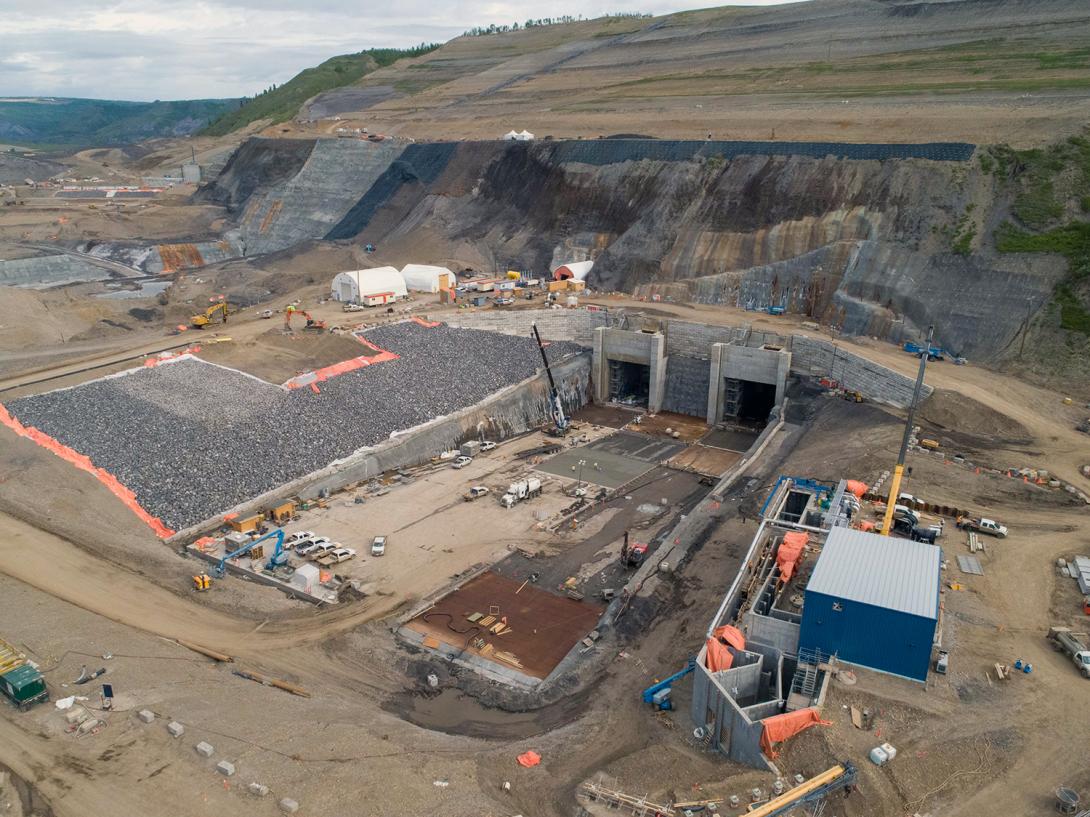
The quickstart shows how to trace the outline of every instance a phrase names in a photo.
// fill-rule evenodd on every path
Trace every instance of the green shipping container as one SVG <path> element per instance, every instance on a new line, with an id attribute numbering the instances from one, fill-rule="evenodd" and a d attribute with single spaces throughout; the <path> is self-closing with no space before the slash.
<path id="1" fill-rule="evenodd" d="M 28 664 L 24 664 L 0 675 L 0 689 L 17 705 L 21 708 L 26 708 L 39 701 L 48 699 L 48 692 L 44 679 L 36 669 Z"/>

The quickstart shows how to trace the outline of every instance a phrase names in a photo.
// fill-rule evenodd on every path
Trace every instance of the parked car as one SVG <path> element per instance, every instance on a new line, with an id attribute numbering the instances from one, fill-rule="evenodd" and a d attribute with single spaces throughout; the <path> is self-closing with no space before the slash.
<path id="1" fill-rule="evenodd" d="M 461 469 L 467 466 L 472 463 L 472 458 L 467 456 L 462 455 L 455 459 L 452 465 L 453 469 Z"/>
<path id="2" fill-rule="evenodd" d="M 375 536 L 372 542 L 371 549 L 371 555 L 377 557 L 383 556 L 385 552 L 387 540 L 387 536 Z"/>
<path id="3" fill-rule="evenodd" d="M 304 545 L 297 547 L 296 551 L 297 555 L 304 558 L 309 558 L 315 552 L 331 544 L 330 540 L 326 537 L 318 537 Z"/>
<path id="4" fill-rule="evenodd" d="M 464 496 L 465 501 L 472 501 L 491 492 L 487 486 L 472 486 Z"/>
<path id="5" fill-rule="evenodd" d="M 992 535 L 1001 538 L 1005 538 L 1008 533 L 1008 529 L 1003 525 L 994 520 L 986 518 L 976 518 L 960 517 L 957 521 L 957 527 L 966 530 L 972 530 Z"/>
<path id="6" fill-rule="evenodd" d="M 317 561 L 324 565 L 329 565 L 339 563 L 355 557 L 357 552 L 354 549 L 346 547 L 338 547 L 329 551 Z"/>
<path id="7" fill-rule="evenodd" d="M 491 451 L 497 447 L 497 443 L 493 441 L 481 441 L 481 452 Z"/>

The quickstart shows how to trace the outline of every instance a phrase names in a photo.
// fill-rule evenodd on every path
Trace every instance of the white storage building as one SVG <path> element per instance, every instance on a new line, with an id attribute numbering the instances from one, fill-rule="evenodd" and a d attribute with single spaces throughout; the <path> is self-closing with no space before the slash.
<path id="1" fill-rule="evenodd" d="M 386 266 L 377 268 L 340 272 L 334 278 L 331 285 L 331 297 L 338 301 L 371 305 L 393 301 L 407 296 L 407 290 L 404 278 L 395 267 Z"/>
<path id="2" fill-rule="evenodd" d="M 401 275 L 408 290 L 429 293 L 436 293 L 443 289 L 449 289 L 453 286 L 455 277 L 453 273 L 445 267 L 419 264 L 407 264 L 401 271 Z"/>

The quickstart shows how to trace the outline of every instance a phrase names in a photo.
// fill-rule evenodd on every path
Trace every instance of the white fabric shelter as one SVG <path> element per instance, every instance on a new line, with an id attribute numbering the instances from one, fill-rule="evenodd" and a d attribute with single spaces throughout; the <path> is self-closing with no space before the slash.
<path id="1" fill-rule="evenodd" d="M 534 134 L 524 129 L 515 136 L 516 141 L 530 141 L 535 138 Z"/>
<path id="2" fill-rule="evenodd" d="M 554 280 L 572 279 L 579 281 L 583 281 L 586 279 L 594 265 L 594 261 L 583 261 L 579 262 L 572 262 L 559 266 L 553 270 L 553 276 Z"/>
<path id="3" fill-rule="evenodd" d="M 518 139 L 519 133 L 513 130 L 511 130 L 502 137 L 504 141 L 513 141 Z"/>
<path id="4" fill-rule="evenodd" d="M 331 297 L 337 301 L 359 303 L 366 297 L 391 292 L 394 298 L 402 298 L 407 296 L 406 284 L 400 272 L 394 267 L 387 266 L 377 268 L 340 272 L 334 278 L 331 285 Z"/>
<path id="5" fill-rule="evenodd" d="M 436 293 L 443 289 L 451 289 L 456 276 L 446 267 L 417 264 L 406 264 L 401 271 L 401 275 L 408 290 L 429 293 Z"/>

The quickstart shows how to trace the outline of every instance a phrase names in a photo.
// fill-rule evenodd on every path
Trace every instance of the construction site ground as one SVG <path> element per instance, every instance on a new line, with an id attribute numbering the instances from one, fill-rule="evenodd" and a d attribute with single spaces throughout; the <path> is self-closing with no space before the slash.
<path id="1" fill-rule="evenodd" d="M 638 700 L 640 689 L 681 667 L 695 651 L 755 529 L 752 513 L 779 473 L 871 480 L 893 465 L 902 419 L 874 406 L 816 397 L 796 403 L 774 445 L 727 497 L 719 525 L 681 570 L 661 585 L 655 605 L 634 605 L 619 624 L 626 641 L 580 693 L 522 714 L 490 708 L 507 700 L 474 688 L 475 698 L 457 692 L 464 681 L 441 665 L 441 691 L 428 688 L 421 669 L 435 663 L 397 643 L 386 625 L 408 596 L 374 594 L 328 611 L 289 601 L 274 590 L 231 579 L 200 598 L 187 589 L 197 564 L 161 544 L 97 481 L 4 429 L 0 456 L 0 567 L 8 637 L 41 663 L 56 696 L 84 690 L 71 685 L 82 665 L 105 666 L 119 703 L 104 731 L 80 739 L 63 733 L 63 715 L 50 705 L 0 718 L 0 761 L 46 799 L 57 814 L 115 811 L 161 815 L 208 810 L 263 813 L 269 806 L 243 793 L 238 782 L 260 781 L 317 813 L 355 814 L 360 781 L 370 781 L 370 814 L 442 813 L 568 814 L 580 781 L 603 773 L 622 790 L 688 800 L 769 785 L 771 776 L 731 766 L 692 740 L 684 681 L 676 686 L 678 711 L 656 716 Z M 835 808 L 838 814 L 1030 812 L 1049 807 L 1056 785 L 1090 786 L 1076 747 L 1090 725 L 1078 704 L 1087 683 L 1043 638 L 1048 626 L 1083 620 L 1071 579 L 1057 575 L 1055 560 L 1090 549 L 1084 534 L 1086 511 L 1058 492 L 962 466 L 940 455 L 911 455 L 912 477 L 903 489 L 923 498 L 993 516 L 1012 528 L 1009 539 L 989 541 L 981 576 L 961 575 L 954 556 L 966 546 L 948 524 L 943 581 L 965 586 L 945 593 L 944 647 L 951 652 L 951 673 L 924 686 L 860 671 L 854 687 L 834 686 L 824 713 L 835 725 L 806 732 L 786 747 L 780 760 L 786 772 L 812 774 L 846 758 L 861 768 L 860 792 Z M 996 465 L 1044 468 L 1076 484 L 1085 449 L 1062 396 L 978 367 L 938 364 L 928 369 L 928 381 L 941 390 L 920 412 L 924 433 L 944 439 L 944 450 Z M 554 587 L 575 575 L 587 586 L 613 587 L 623 578 L 611 553 L 632 521 L 616 509 L 669 499 L 670 511 L 653 518 L 648 538 L 692 499 L 697 476 L 658 468 L 641 478 L 650 482 L 601 508 L 573 534 L 509 553 L 493 569 L 515 581 L 538 571 L 542 587 Z M 311 692 L 309 700 L 251 682 L 160 637 L 180 639 L 230 653 L 240 667 L 287 679 Z M 446 469 L 415 484 L 452 502 L 479 475 Z M 891 346 L 864 340 L 850 343 L 854 351 L 910 375 L 917 361 Z M 227 785 L 191 747 L 205 739 L 241 770 Z M 99 362 L 178 344 L 180 338 L 148 335 L 135 348 L 118 345 L 91 356 Z M 657 305 L 663 313 L 727 324 L 740 318 L 732 311 Z M 412 484 L 358 506 L 334 506 L 322 513 L 367 512 L 369 502 L 415 503 Z M 864 759 L 869 747 L 888 740 L 901 750 L 893 764 L 878 770 Z M 245 319 L 231 325 L 232 344 L 271 331 L 268 322 Z M 1032 662 L 1035 672 L 998 682 L 992 666 L 1020 658 Z M 419 584 L 440 588 L 460 566 L 437 561 Z M 874 732 L 855 730 L 845 705 L 877 711 Z M 64 368 L 0 383 L 34 392 L 47 387 L 25 382 L 66 373 Z M 513 758 L 528 748 L 542 754 L 542 767 L 522 769 Z M 187 725 L 184 738 L 169 740 L 162 725 L 167 715 Z M 147 707 L 165 716 L 149 727 L 137 723 L 132 710 Z M 367 526 L 359 538 L 387 532 L 393 557 L 402 535 Z M 49 388 L 100 375 L 98 371 L 56 378 Z M 416 528 L 443 531 L 442 513 Z M 446 513 L 478 513 L 478 503 L 463 503 Z M 791 320 L 764 318 L 753 322 L 790 327 Z M 601 424 L 618 412 L 599 406 Z M 314 314 L 337 316 L 331 304 Z"/>

